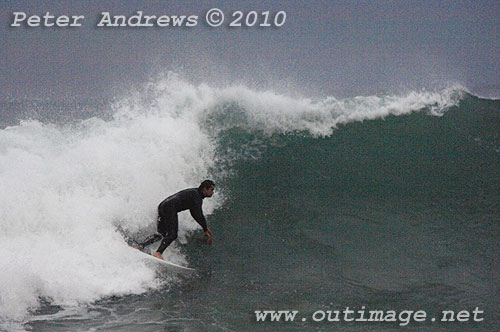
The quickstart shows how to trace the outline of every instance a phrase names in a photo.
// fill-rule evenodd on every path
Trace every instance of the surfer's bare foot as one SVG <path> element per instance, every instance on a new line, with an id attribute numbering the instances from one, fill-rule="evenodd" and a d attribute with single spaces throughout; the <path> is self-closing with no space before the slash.
<path id="1" fill-rule="evenodd" d="M 140 250 L 141 250 L 141 247 L 137 245 L 135 245 L 134 248 Z"/>
<path id="2" fill-rule="evenodd" d="M 155 252 L 154 251 L 153 256 L 159 259 L 162 259 L 163 260 L 162 254 L 159 252 Z"/>

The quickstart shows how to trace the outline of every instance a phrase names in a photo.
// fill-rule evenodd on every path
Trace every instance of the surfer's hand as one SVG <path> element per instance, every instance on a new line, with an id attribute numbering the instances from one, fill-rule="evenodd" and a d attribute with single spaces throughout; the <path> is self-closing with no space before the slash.
<path id="1" fill-rule="evenodd" d="M 157 258 L 160 259 L 164 260 L 163 259 L 162 254 L 159 252 L 154 252 L 152 255 Z"/>
<path id="2" fill-rule="evenodd" d="M 205 236 L 207 237 L 207 242 L 210 243 L 213 235 L 211 231 L 209 229 L 205 232 Z"/>

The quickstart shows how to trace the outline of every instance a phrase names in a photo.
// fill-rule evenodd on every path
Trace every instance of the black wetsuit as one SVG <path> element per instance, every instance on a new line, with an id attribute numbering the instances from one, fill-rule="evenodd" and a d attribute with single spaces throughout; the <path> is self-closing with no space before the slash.
<path id="1" fill-rule="evenodd" d="M 144 247 L 159 240 L 163 237 L 163 239 L 157 251 L 161 253 L 177 238 L 178 232 L 178 218 L 177 213 L 189 209 L 192 216 L 200 225 L 205 232 L 208 230 L 206 220 L 203 214 L 202 205 L 204 197 L 200 189 L 196 188 L 188 188 L 168 197 L 159 204 L 158 209 L 157 229 L 159 234 L 155 234 L 147 238 L 140 246 Z"/>

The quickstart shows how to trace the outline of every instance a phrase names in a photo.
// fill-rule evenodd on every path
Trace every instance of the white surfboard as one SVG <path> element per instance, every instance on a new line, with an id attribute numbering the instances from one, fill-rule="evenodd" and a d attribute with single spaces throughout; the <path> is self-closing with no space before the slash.
<path id="1" fill-rule="evenodd" d="M 188 273 L 195 272 L 195 269 L 180 265 L 164 260 L 159 259 L 147 253 L 137 250 L 137 252 L 141 253 L 141 257 L 143 257 L 149 260 L 165 266 L 169 271 L 179 273 Z"/>

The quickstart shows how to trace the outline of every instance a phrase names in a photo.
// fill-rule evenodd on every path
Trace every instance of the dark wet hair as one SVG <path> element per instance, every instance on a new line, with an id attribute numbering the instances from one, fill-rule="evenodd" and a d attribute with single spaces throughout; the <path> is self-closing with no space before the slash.
<path id="1" fill-rule="evenodd" d="M 215 183 L 211 180 L 205 180 L 200 184 L 199 189 L 202 190 L 205 188 L 208 189 L 213 186 L 215 186 Z"/>

